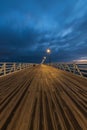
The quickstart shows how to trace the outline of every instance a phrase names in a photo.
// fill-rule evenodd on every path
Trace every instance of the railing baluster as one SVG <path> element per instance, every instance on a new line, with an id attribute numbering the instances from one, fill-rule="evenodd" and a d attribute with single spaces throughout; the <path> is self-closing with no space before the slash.
<path id="1" fill-rule="evenodd" d="M 3 64 L 4 75 L 6 75 L 6 63 Z"/>
<path id="2" fill-rule="evenodd" d="M 80 76 L 84 77 L 83 76 L 77 64 L 76 67 L 76 68 L 78 72 L 80 75 Z"/>
<path id="3" fill-rule="evenodd" d="M 16 63 L 13 64 L 14 72 L 16 71 Z"/>
<path id="4" fill-rule="evenodd" d="M 21 66 L 21 62 L 19 65 L 20 71 L 22 69 Z"/>

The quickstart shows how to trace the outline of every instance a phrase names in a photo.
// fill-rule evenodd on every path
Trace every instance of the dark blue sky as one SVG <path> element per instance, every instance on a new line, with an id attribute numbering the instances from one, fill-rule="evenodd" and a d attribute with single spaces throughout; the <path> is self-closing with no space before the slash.
<path id="1" fill-rule="evenodd" d="M 76 60 L 87 59 L 87 0 L 0 0 L 0 61 L 11 61 L 40 62 L 42 58 L 42 57 L 46 55 L 46 48 L 50 48 L 52 52 L 51 57 L 52 57 L 52 61 L 59 61 L 57 62 L 64 61 L 71 61 Z"/>

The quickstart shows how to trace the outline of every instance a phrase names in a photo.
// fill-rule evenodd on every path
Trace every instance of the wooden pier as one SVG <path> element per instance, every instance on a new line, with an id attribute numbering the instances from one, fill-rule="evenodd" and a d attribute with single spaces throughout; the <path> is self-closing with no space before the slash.
<path id="1" fill-rule="evenodd" d="M 15 72 L 10 74 L 6 76 L 0 77 L 0 130 L 87 130 L 87 79 L 84 78 L 76 75 L 69 72 L 67 72 L 51 67 L 44 65 L 39 65 L 28 68 L 27 68 L 18 72 Z"/>

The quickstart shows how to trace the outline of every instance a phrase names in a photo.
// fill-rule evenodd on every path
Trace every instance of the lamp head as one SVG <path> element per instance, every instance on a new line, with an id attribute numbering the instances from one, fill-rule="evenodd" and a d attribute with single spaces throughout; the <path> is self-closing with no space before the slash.
<path id="1" fill-rule="evenodd" d="M 49 49 L 47 49 L 47 53 L 50 53 L 52 51 Z"/>

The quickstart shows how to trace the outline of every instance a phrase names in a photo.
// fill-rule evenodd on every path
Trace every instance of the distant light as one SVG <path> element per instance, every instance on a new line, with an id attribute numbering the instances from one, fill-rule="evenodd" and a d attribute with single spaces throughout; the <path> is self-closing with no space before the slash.
<path id="1" fill-rule="evenodd" d="M 52 51 L 49 49 L 47 49 L 47 53 L 50 53 Z"/>

